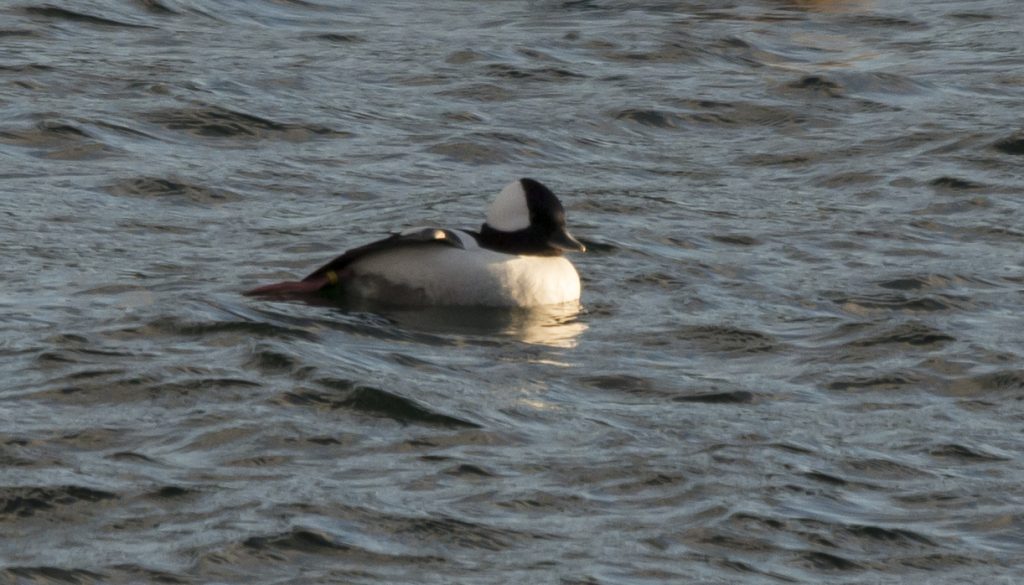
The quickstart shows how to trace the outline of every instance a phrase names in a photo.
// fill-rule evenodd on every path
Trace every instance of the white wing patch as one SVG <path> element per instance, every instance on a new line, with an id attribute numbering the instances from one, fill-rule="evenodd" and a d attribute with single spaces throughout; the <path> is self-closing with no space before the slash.
<path id="1" fill-rule="evenodd" d="M 492 228 L 500 231 L 511 232 L 527 228 L 530 224 L 530 215 L 525 194 L 521 182 L 517 180 L 504 187 L 488 210 L 486 217 L 486 223 Z"/>
<path id="2" fill-rule="evenodd" d="M 443 230 L 435 228 L 418 227 L 403 230 L 398 234 L 401 236 L 411 236 L 416 235 L 420 239 L 427 241 L 432 239 L 437 240 L 442 240 L 446 237 Z"/>

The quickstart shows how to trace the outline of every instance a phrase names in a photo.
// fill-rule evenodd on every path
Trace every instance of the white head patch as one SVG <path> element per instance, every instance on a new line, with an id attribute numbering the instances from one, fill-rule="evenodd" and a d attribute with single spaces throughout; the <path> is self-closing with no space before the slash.
<path id="1" fill-rule="evenodd" d="M 530 227 L 530 214 L 525 193 L 522 186 L 521 182 L 517 180 L 506 186 L 499 194 L 487 211 L 486 222 L 492 229 L 508 232 L 516 231 Z"/>

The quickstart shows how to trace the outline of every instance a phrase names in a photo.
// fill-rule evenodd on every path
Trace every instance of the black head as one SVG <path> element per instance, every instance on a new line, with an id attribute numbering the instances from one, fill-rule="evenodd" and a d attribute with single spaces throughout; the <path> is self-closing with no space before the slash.
<path id="1" fill-rule="evenodd" d="M 557 197 L 543 184 L 533 179 L 523 178 L 508 185 L 500 193 L 489 209 L 486 220 L 480 231 L 480 243 L 482 247 L 510 254 L 548 256 L 560 255 L 567 251 L 585 251 L 585 246 L 573 237 L 566 228 L 565 211 Z"/>

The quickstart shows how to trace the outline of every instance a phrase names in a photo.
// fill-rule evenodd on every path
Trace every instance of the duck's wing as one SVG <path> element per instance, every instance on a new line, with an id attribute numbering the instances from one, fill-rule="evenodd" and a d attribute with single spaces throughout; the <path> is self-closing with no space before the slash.
<path id="1" fill-rule="evenodd" d="M 347 251 L 316 270 L 300 281 L 288 281 L 262 286 L 246 292 L 245 295 L 274 296 L 282 297 L 299 296 L 315 292 L 338 283 L 344 276 L 344 270 L 354 262 L 375 253 L 394 249 L 418 246 L 434 246 L 441 245 L 464 249 L 466 245 L 460 234 L 453 230 L 434 228 L 416 228 L 391 235 L 391 236 Z"/>
<path id="2" fill-rule="evenodd" d="M 445 245 L 462 249 L 466 247 L 459 235 L 452 230 L 435 228 L 415 228 L 394 234 L 384 239 L 351 249 L 322 266 L 302 280 L 306 281 L 325 276 L 332 271 L 336 274 L 340 274 L 344 269 L 354 262 L 371 254 L 392 249 L 429 245 Z"/>

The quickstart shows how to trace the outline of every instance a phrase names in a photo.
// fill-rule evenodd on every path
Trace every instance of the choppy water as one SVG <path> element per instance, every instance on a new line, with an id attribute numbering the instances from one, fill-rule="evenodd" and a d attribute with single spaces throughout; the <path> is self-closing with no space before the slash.
<path id="1" fill-rule="evenodd" d="M 1006 0 L 645 2 L 404 2 L 85 0 L 0 3 L 0 583 L 1016 583 L 1024 566 L 1024 406 L 1022 114 L 1024 79 L 1021 7 Z M 574 259 L 584 279 L 584 313 L 573 315 L 427 311 L 374 314 L 242 298 L 239 292 L 262 282 L 301 275 L 336 253 L 400 227 L 435 223 L 475 228 L 496 189 L 519 175 L 540 178 L 562 196 L 572 228 L 592 249 Z"/>

